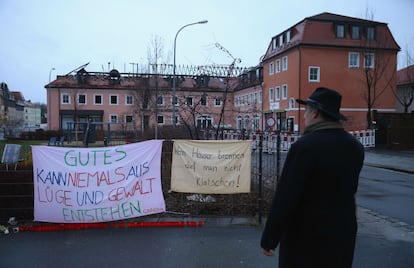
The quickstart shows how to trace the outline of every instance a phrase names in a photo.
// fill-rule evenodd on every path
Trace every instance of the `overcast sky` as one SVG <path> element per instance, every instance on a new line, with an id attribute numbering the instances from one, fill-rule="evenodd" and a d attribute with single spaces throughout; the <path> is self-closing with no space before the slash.
<path id="1" fill-rule="evenodd" d="M 262 0 L 211 0 L 207 1 L 187 0 L 17 0 L 0 0 L 0 82 L 7 83 L 10 91 L 21 91 L 27 101 L 46 103 L 46 91 L 44 86 L 58 75 L 64 75 L 89 61 L 86 71 L 97 72 L 115 68 L 122 72 L 132 72 L 134 67 L 130 63 L 148 64 L 148 51 L 154 39 L 158 38 L 163 46 L 166 61 L 173 62 L 173 46 L 175 34 L 184 25 L 203 20 L 208 20 L 208 24 L 198 24 L 187 27 L 178 34 L 176 49 L 176 65 L 229 65 L 233 60 L 228 54 L 217 48 L 215 44 L 219 43 L 235 58 L 241 58 L 240 67 L 256 66 L 265 52 L 272 37 L 305 18 L 325 12 L 366 19 L 368 14 L 376 21 L 387 23 L 395 39 L 402 49 L 398 59 L 400 68 L 406 66 L 406 50 L 414 54 L 414 35 L 412 19 L 414 8 L 414 0 Z"/>

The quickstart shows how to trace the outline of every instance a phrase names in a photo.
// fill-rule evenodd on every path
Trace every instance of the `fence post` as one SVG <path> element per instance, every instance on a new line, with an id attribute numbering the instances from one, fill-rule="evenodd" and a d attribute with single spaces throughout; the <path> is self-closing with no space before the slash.
<path id="1" fill-rule="evenodd" d="M 263 187 L 262 167 L 262 163 L 263 143 L 263 132 L 261 132 L 257 135 L 259 135 L 259 194 L 258 198 L 259 206 L 259 218 L 258 220 L 260 225 L 262 222 L 263 202 L 263 191 L 262 187 Z"/>
<path id="2" fill-rule="evenodd" d="M 280 165 L 281 159 L 280 161 L 281 153 L 280 155 L 281 147 L 281 133 L 279 130 L 277 133 L 277 146 L 276 151 L 277 157 L 276 155 L 277 160 L 276 171 L 276 188 L 280 178 Z"/>

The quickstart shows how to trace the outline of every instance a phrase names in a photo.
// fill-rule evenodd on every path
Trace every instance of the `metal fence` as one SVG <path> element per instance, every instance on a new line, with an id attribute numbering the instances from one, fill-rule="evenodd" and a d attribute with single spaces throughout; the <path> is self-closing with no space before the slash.
<path id="1" fill-rule="evenodd" d="M 278 169 L 282 164 L 284 156 L 284 152 L 276 153 L 268 153 L 263 151 L 259 144 L 252 152 L 251 175 L 251 192 L 244 194 L 195 194 L 179 193 L 170 191 L 171 187 L 171 169 L 173 140 L 165 140 L 163 145 L 161 170 L 163 194 L 165 199 L 167 212 L 160 216 L 167 216 L 176 215 L 192 217 L 211 216 L 243 216 L 256 217 L 258 221 L 261 221 L 262 215 L 269 209 L 274 190 L 276 188 Z M 33 174 L 30 169 L 20 170 L 12 171 L 0 170 L 0 222 L 6 222 L 11 216 L 21 221 L 33 221 Z"/>
<path id="2" fill-rule="evenodd" d="M 298 137 L 290 134 L 276 133 L 268 134 L 257 133 L 249 135 L 243 135 L 239 133 L 227 133 L 226 139 L 247 139 L 252 141 L 251 152 L 251 192 L 244 194 L 193 194 L 179 193 L 170 191 L 171 187 L 171 171 L 173 140 L 164 140 L 162 155 L 161 173 L 163 194 L 165 199 L 167 212 L 162 215 L 169 216 L 173 215 L 188 216 L 243 216 L 256 217 L 259 223 L 270 208 L 271 202 L 287 152 L 291 145 Z M 0 180 L 0 222 L 6 221 L 10 216 L 27 221 L 32 220 L 33 210 L 33 175 L 30 170 L 7 172 L 1 169 Z M 356 136 L 366 147 L 370 146 L 375 137 L 371 138 L 371 132 L 357 132 Z"/>

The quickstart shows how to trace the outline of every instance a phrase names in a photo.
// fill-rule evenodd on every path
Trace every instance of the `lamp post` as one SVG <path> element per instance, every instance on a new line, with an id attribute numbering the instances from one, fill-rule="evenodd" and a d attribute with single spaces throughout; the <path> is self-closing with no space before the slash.
<path id="1" fill-rule="evenodd" d="M 49 84 L 51 80 L 51 74 L 53 70 L 55 70 L 54 66 L 53 68 L 50 69 L 49 74 Z"/>
<path id="2" fill-rule="evenodd" d="M 176 126 L 175 114 L 176 112 L 176 102 L 175 104 L 176 98 L 176 43 L 177 37 L 181 30 L 182 30 L 186 27 L 197 24 L 204 24 L 208 22 L 208 20 L 204 20 L 200 21 L 188 24 L 181 27 L 177 32 L 174 39 L 174 44 L 173 63 L 173 97 L 172 101 L 173 107 L 173 113 L 172 117 L 173 125 L 174 129 Z"/>

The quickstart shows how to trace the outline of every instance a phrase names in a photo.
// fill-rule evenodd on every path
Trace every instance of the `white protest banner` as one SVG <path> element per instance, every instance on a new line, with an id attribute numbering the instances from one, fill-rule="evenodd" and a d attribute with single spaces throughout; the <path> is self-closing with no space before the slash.
<path id="1" fill-rule="evenodd" d="M 178 192 L 208 194 L 223 194 L 246 193 L 250 192 L 251 176 L 251 160 L 250 141 L 212 141 L 174 140 L 171 173 L 171 190 Z"/>
<path id="2" fill-rule="evenodd" d="M 163 196 L 161 184 L 161 162 L 162 140 L 153 140 L 138 143 L 116 146 L 89 148 L 80 148 L 45 146 L 32 146 L 34 181 L 34 221 L 62 223 L 88 223 L 114 221 L 143 216 L 156 213 L 165 212 L 165 202 Z"/>

